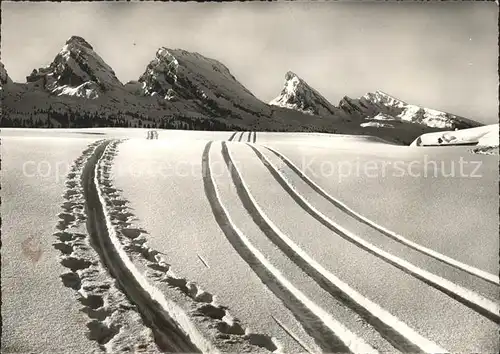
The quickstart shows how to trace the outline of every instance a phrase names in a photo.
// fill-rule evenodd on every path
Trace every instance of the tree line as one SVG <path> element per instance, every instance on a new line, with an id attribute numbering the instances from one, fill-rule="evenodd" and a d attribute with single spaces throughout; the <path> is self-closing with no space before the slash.
<path id="1" fill-rule="evenodd" d="M 3 112 L 0 119 L 0 127 L 33 128 L 84 128 L 107 127 L 162 129 L 208 130 L 206 131 L 217 130 L 226 131 L 239 130 L 242 128 L 229 123 L 214 119 L 177 114 L 160 118 L 146 117 L 136 113 L 132 112 L 109 114 L 94 112 L 81 112 L 77 113 L 70 110 L 65 112 L 57 111 L 50 108 L 46 110 L 39 109 L 27 115 L 19 112 L 13 116 L 9 113 Z"/>

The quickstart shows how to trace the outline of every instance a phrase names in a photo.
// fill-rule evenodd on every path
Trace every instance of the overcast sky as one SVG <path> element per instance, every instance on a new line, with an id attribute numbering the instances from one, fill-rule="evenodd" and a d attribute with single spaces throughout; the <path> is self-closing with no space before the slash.
<path id="1" fill-rule="evenodd" d="M 369 91 L 382 90 L 408 102 L 465 116 L 486 123 L 496 123 L 498 118 L 498 27 L 498 8 L 494 2 L 420 2 L 408 3 L 394 2 L 372 3 L 320 2 L 252 3 L 248 2 L 226 3 L 149 3 L 83 2 L 77 3 L 2 2 L 1 59 L 13 81 L 23 82 L 32 69 L 49 64 L 71 35 L 79 35 L 86 39 L 124 82 L 137 79 L 160 46 L 195 51 L 223 62 L 240 82 L 265 102 L 279 95 L 287 70 L 294 71 L 335 105 L 343 96 L 358 97 Z"/>

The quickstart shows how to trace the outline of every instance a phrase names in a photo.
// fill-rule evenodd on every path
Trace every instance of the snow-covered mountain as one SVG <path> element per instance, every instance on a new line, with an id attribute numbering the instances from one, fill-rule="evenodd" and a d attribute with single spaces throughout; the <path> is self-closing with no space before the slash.
<path id="1" fill-rule="evenodd" d="M 374 91 L 376 92 L 366 94 L 358 99 L 353 99 L 346 96 L 339 103 L 339 107 L 348 114 L 370 120 L 381 120 L 381 118 L 385 120 L 398 120 L 411 123 L 423 124 L 429 127 L 444 129 L 453 129 L 457 128 L 462 129 L 480 126 L 481 124 L 468 119 L 444 112 L 410 104 L 381 91 Z"/>
<path id="2" fill-rule="evenodd" d="M 191 101 L 198 106 L 200 110 L 207 114 L 228 117 L 236 117 L 248 121 L 254 121 L 256 117 L 271 116 L 271 108 L 258 99 L 234 77 L 226 66 L 216 60 L 208 58 L 198 53 L 189 52 L 181 49 L 170 49 L 163 47 L 156 52 L 154 59 L 147 66 L 145 71 L 140 77 L 138 81 L 142 86 L 142 94 L 146 96 L 157 96 L 160 100 L 175 101 L 186 100 Z"/>
<path id="3" fill-rule="evenodd" d="M 285 81 L 284 86 L 279 96 L 272 100 L 269 104 L 272 105 L 295 110 L 311 115 L 328 116 L 336 116 L 340 114 L 340 110 L 327 101 L 321 94 L 310 86 L 302 79 L 297 75 L 291 71 L 288 71 L 285 76 Z"/>
<path id="4" fill-rule="evenodd" d="M 123 90 L 123 84 L 120 82 L 112 68 L 94 51 L 92 46 L 82 38 L 78 36 L 72 36 L 65 44 L 61 50 L 50 64 L 37 70 L 36 68 L 27 78 L 27 82 L 31 84 L 42 88 L 57 96 L 70 96 L 91 99 L 95 99 L 106 93 L 117 90 Z"/>
<path id="5" fill-rule="evenodd" d="M 290 71 L 286 74 L 284 87 L 279 96 L 272 100 L 269 104 L 298 111 L 309 114 L 334 117 L 348 117 L 361 120 L 360 127 L 393 127 L 389 124 L 381 124 L 376 122 L 382 120 L 388 120 L 414 123 L 441 129 L 468 128 L 482 125 L 476 122 L 452 114 L 410 104 L 382 91 L 369 92 L 356 100 L 347 96 L 342 98 L 337 107 L 333 105 L 325 98 L 294 73 Z M 365 120 L 373 121 L 375 122 L 366 122 Z"/>
<path id="6" fill-rule="evenodd" d="M 29 124 L 24 121 L 46 121 L 49 114 L 52 125 L 71 124 L 69 116 L 81 115 L 85 119 L 98 116 L 100 123 L 91 120 L 88 124 L 106 124 L 118 120 L 122 126 L 127 122 L 133 126 L 139 126 L 144 123 L 152 126 L 193 129 L 295 130 L 315 129 L 323 131 L 333 129 L 328 122 L 321 122 L 319 117 L 310 117 L 305 114 L 271 107 L 257 98 L 237 80 L 223 64 L 213 59 L 179 49 L 160 48 L 139 79 L 123 85 L 116 76 L 113 70 L 82 37 L 71 36 L 50 64 L 32 72 L 25 83 L 14 83 L 6 93 L 1 123 L 10 126 Z"/>
<path id="7" fill-rule="evenodd" d="M 408 144 L 421 134 L 440 129 L 428 127 L 467 127 L 481 124 L 441 112 L 410 105 L 380 91 L 367 94 L 359 99 L 344 98 L 337 108 L 293 72 L 287 72 L 284 87 L 280 95 L 269 104 L 261 101 L 239 82 L 225 65 L 220 62 L 197 53 L 163 47 L 158 49 L 140 77 L 123 85 L 117 77 L 114 71 L 97 53 L 89 43 L 79 36 L 72 36 L 64 44 L 51 63 L 32 72 L 24 83 L 12 83 L 2 65 L 0 69 L 0 77 L 3 88 L 2 101 L 2 126 L 101 126 L 115 125 L 126 126 L 146 126 L 166 128 L 237 130 L 311 131 L 379 135 L 385 139 Z"/>

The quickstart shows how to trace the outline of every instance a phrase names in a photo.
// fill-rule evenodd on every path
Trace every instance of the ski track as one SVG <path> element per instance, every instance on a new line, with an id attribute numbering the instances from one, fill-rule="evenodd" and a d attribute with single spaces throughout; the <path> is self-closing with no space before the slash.
<path id="1" fill-rule="evenodd" d="M 141 318 L 134 305 L 130 303 L 114 282 L 107 274 L 106 269 L 102 267 L 98 256 L 92 249 L 91 241 L 83 224 L 87 219 L 84 212 L 85 206 L 84 193 L 82 183 L 82 172 L 89 159 L 103 140 L 99 140 L 89 145 L 72 165 L 65 182 L 66 190 L 63 196 L 66 201 L 61 205 L 62 211 L 59 215 L 59 221 L 56 227 L 57 231 L 54 235 L 57 240 L 53 244 L 54 248 L 60 251 L 60 263 L 69 270 L 60 275 L 63 285 L 75 291 L 79 302 L 83 305 L 82 312 L 86 313 L 90 320 L 87 324 L 87 337 L 97 342 L 102 351 L 110 352 L 132 350 L 144 350 L 150 353 L 159 353 L 153 339 L 152 332 L 143 326 Z"/>
<path id="2" fill-rule="evenodd" d="M 209 154 L 212 142 L 208 142 L 202 155 L 202 167 L 205 192 L 210 204 L 215 218 L 228 240 L 239 254 L 247 263 L 261 280 L 277 297 L 281 299 L 285 306 L 290 309 L 306 331 L 325 352 L 332 353 L 336 352 L 369 353 L 377 353 L 377 351 L 334 319 L 331 315 L 314 303 L 284 277 L 250 242 L 232 221 L 226 208 L 222 203 L 215 182 L 211 173 Z"/>
<path id="3" fill-rule="evenodd" d="M 106 208 L 109 212 L 109 217 L 116 236 L 124 251 L 136 262 L 142 263 L 144 267 L 150 269 L 146 272 L 146 276 L 150 282 L 166 283 L 171 288 L 175 289 L 190 299 L 191 304 L 194 309 L 193 316 L 204 319 L 212 330 L 214 336 L 224 342 L 227 346 L 233 343 L 241 343 L 254 351 L 259 348 L 268 351 L 278 351 L 279 345 L 274 339 L 264 334 L 254 333 L 243 327 L 239 320 L 231 315 L 226 307 L 219 305 L 215 302 L 215 296 L 205 291 L 195 283 L 177 276 L 160 252 L 149 247 L 145 235 L 147 231 L 132 227 L 132 221 L 137 220 L 128 206 L 128 201 L 121 196 L 121 192 L 113 186 L 110 176 L 112 160 L 117 153 L 116 144 L 108 147 L 103 155 L 99 168 L 99 184 Z M 198 255 L 200 259 L 207 268 L 209 267 L 205 260 Z"/>
<path id="4" fill-rule="evenodd" d="M 233 140 L 235 137 L 237 133 L 238 132 L 234 132 L 229 138 L 228 141 L 233 141 Z"/>
<path id="5" fill-rule="evenodd" d="M 245 208 L 254 221 L 268 238 L 285 254 L 320 286 L 334 297 L 339 299 L 346 305 L 365 319 L 370 324 L 389 342 L 397 349 L 403 352 L 416 352 L 447 353 L 448 351 L 439 347 L 438 345 L 423 337 L 400 320 L 379 306 L 363 296 L 323 267 L 298 246 L 273 223 L 260 207 L 252 195 L 240 172 L 234 163 L 227 146 L 224 142 L 222 152 L 229 168 L 238 194 Z"/>
<path id="6" fill-rule="evenodd" d="M 150 301 L 163 308 L 166 316 L 188 341 L 196 342 L 193 347 L 175 348 L 179 351 L 219 352 L 216 348 L 201 334 L 184 311 L 152 285 L 156 282 L 165 283 L 188 298 L 194 309 L 192 316 L 203 318 L 216 333 L 215 337 L 227 343 L 243 343 L 249 347 L 258 347 L 267 351 L 279 352 L 279 345 L 274 338 L 245 330 L 238 319 L 232 317 L 226 308 L 216 303 L 213 295 L 206 292 L 196 284 L 176 275 L 159 251 L 149 248 L 145 235 L 146 231 L 132 226 L 135 218 L 121 192 L 113 186 L 110 178 L 111 164 L 120 140 L 111 141 L 99 140 L 89 145 L 73 164 L 65 182 L 66 189 L 53 245 L 61 253 L 60 262 L 67 270 L 59 276 L 64 285 L 74 290 L 83 307 L 81 311 L 89 317 L 87 336 L 98 343 L 101 350 L 111 353 L 117 351 L 145 351 L 158 354 L 163 347 L 158 340 L 158 328 L 143 326 L 148 322 L 138 305 L 131 302 L 119 279 L 110 278 L 99 251 L 95 249 L 100 247 L 82 226 L 89 223 L 84 185 L 84 170 L 96 160 L 93 180 L 105 220 L 105 226 L 113 252 L 121 260 Z M 202 157 L 205 191 L 216 219 L 231 244 L 270 290 L 281 299 L 321 348 L 328 352 L 344 352 L 367 353 L 376 351 L 311 301 L 288 281 L 250 242 L 230 219 L 227 209 L 220 200 L 215 182 L 210 172 L 209 153 L 212 142 L 208 142 Z M 358 293 L 326 270 L 296 245 L 269 220 L 252 197 L 240 173 L 234 165 L 226 143 L 222 143 L 222 152 L 241 200 L 255 222 L 272 242 L 324 289 L 359 314 L 399 350 L 441 353 L 446 351 L 424 338 L 393 316 Z M 247 144 L 280 184 L 302 208 L 334 232 L 358 246 L 443 292 L 497 323 L 500 319 L 498 306 L 490 300 L 413 265 L 378 248 L 346 230 L 318 211 L 290 185 L 279 170 L 257 149 L 249 143 L 256 143 L 256 132 L 248 132 Z M 387 236 L 414 249 L 475 276 L 498 285 L 498 277 L 455 260 L 411 241 L 379 225 L 351 209 L 330 195 L 308 177 L 286 157 L 270 147 L 262 146 L 274 154 L 315 191 L 347 214 Z M 276 319 L 274 320 L 307 352 L 312 352 L 295 336 Z M 143 276 L 131 261 L 140 263 L 149 269 Z M 234 132 L 227 141 L 235 141 L 238 132 Z M 242 141 L 245 132 L 241 132 L 238 141 Z M 198 256 L 201 262 L 209 268 L 204 259 Z"/>
<path id="7" fill-rule="evenodd" d="M 241 132 L 239 137 L 238 138 L 238 142 L 242 142 L 244 133 L 248 133 L 247 142 L 248 143 L 256 143 L 256 132 L 254 131 L 250 131 L 248 132 Z M 234 141 L 232 142 L 236 141 L 236 136 L 238 133 L 239 132 L 234 132 L 228 139 L 229 142 Z"/>
<path id="8" fill-rule="evenodd" d="M 270 316 L 294 341 L 308 353 L 314 353 L 314 351 L 301 341 L 299 337 L 292 333 L 290 329 L 288 328 L 280 321 L 273 315 Z"/>
<path id="9" fill-rule="evenodd" d="M 367 225 L 380 232 L 386 236 L 411 248 L 435 259 L 496 285 L 500 285 L 500 281 L 499 276 L 494 275 L 459 261 L 416 243 L 378 224 L 353 210 L 343 203 L 329 194 L 317 184 L 313 181 L 285 156 L 270 147 L 264 146 L 263 147 L 273 153 L 281 160 L 307 184 L 316 192 L 335 206 L 355 219 Z"/>
<path id="10" fill-rule="evenodd" d="M 452 298 L 462 303 L 487 318 L 497 323 L 500 321 L 500 308 L 497 303 L 473 291 L 453 283 L 452 282 L 416 266 L 377 247 L 339 225 L 317 210 L 292 186 L 288 183 L 280 171 L 275 167 L 271 161 L 252 146 L 249 145 L 274 178 L 293 199 L 299 205 L 308 213 L 322 224 L 341 237 L 383 260 L 446 294 Z"/>
<path id="11" fill-rule="evenodd" d="M 151 286 L 127 256 L 118 240 L 106 207 L 102 192 L 99 186 L 99 180 L 104 172 L 101 166 L 106 159 L 105 153 L 109 147 L 113 148 L 118 141 L 114 141 L 111 145 L 108 141 L 99 146 L 83 172 L 84 189 L 88 216 L 89 220 L 87 224 L 94 246 L 111 275 L 115 278 L 123 291 L 137 307 L 142 315 L 144 322 L 153 331 L 156 343 L 161 351 L 176 352 L 213 352 L 212 348 L 196 330 L 187 317 L 173 302 L 167 299 L 155 288 Z"/>

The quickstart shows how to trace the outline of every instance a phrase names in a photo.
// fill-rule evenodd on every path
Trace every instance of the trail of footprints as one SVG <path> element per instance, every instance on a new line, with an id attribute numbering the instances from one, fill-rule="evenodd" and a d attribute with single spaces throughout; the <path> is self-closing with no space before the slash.
<path id="1" fill-rule="evenodd" d="M 253 333 L 243 328 L 239 320 L 231 316 L 226 307 L 216 304 L 213 295 L 203 290 L 196 284 L 176 275 L 160 252 L 149 247 L 145 235 L 147 231 L 134 227 L 133 222 L 137 220 L 127 205 L 129 202 L 121 196 L 121 191 L 115 188 L 111 181 L 111 172 L 112 162 L 117 153 L 117 146 L 121 141 L 115 141 L 108 145 L 100 162 L 98 173 L 99 187 L 103 193 L 112 223 L 115 228 L 121 243 L 134 261 L 143 263 L 148 269 L 146 274 L 148 278 L 156 282 L 165 283 L 170 287 L 179 291 L 190 299 L 194 309 L 192 315 L 209 322 L 209 328 L 215 329 L 217 333 L 215 337 L 224 343 L 229 344 L 240 343 L 252 347 L 252 351 L 278 351 L 278 347 L 270 336 Z"/>
<path id="2" fill-rule="evenodd" d="M 83 305 L 82 312 L 86 313 L 90 320 L 87 324 L 88 330 L 87 337 L 97 342 L 101 351 L 113 352 L 118 351 L 126 351 L 158 353 L 152 334 L 149 329 L 145 330 L 139 314 L 121 291 L 119 291 L 113 280 L 108 277 L 106 270 L 101 266 L 97 253 L 92 250 L 84 223 L 86 219 L 84 208 L 85 204 L 81 179 L 83 169 L 87 161 L 94 151 L 103 141 L 101 140 L 90 145 L 73 164 L 66 181 L 66 190 L 63 196 L 65 200 L 61 205 L 62 211 L 59 215 L 59 220 L 56 227 L 57 231 L 54 235 L 56 240 L 53 244 L 54 248 L 60 251 L 60 263 L 69 270 L 59 276 L 65 286 L 77 292 L 79 302 Z M 129 343 L 135 343 L 132 348 Z"/>

